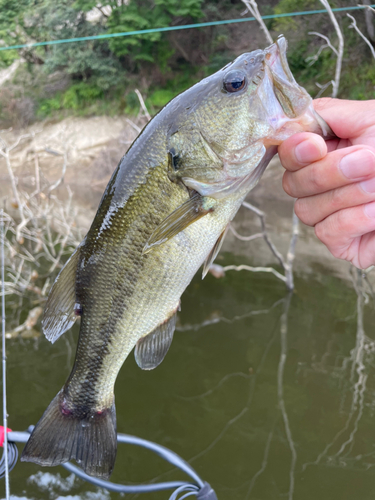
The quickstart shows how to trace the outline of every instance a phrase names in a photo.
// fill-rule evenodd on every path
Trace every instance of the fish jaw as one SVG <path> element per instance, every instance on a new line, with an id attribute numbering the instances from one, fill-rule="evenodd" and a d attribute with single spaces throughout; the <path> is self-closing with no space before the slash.
<path id="1" fill-rule="evenodd" d="M 266 103 L 269 111 L 270 123 L 275 132 L 272 137 L 265 138 L 265 145 L 279 145 L 293 134 L 300 132 L 311 132 L 320 135 L 325 139 L 330 139 L 336 137 L 332 130 L 322 117 L 315 111 L 311 97 L 304 88 L 298 85 L 289 67 L 286 56 L 287 44 L 285 37 L 281 35 L 275 43 L 265 49 L 265 76 L 259 88 L 258 94 L 261 100 Z"/>

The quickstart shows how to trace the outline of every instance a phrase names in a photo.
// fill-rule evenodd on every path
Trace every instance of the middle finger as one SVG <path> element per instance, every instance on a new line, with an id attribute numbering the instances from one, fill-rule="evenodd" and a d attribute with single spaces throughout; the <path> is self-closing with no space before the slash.
<path id="1" fill-rule="evenodd" d="M 362 182 L 350 184 L 318 195 L 298 199 L 295 204 L 295 211 L 300 220 L 307 225 L 314 226 L 334 213 L 344 209 L 355 207 L 360 205 L 364 205 L 375 200 L 375 177 Z"/>
<path id="2" fill-rule="evenodd" d="M 338 149 L 327 154 L 323 159 L 304 167 L 299 170 L 294 172 L 286 171 L 283 177 L 283 186 L 285 191 L 290 195 L 297 198 L 316 195 L 347 185 L 351 183 L 371 177 L 375 174 L 375 152 L 367 146 L 354 146 L 343 149 Z"/>

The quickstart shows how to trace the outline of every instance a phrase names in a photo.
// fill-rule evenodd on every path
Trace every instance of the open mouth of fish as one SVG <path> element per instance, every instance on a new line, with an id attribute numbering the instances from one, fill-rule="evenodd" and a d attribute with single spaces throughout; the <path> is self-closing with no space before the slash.
<path id="1" fill-rule="evenodd" d="M 298 85 L 289 67 L 286 55 L 287 47 L 287 40 L 281 35 L 276 42 L 264 50 L 264 63 L 265 75 L 259 89 L 258 94 L 267 104 L 270 123 L 277 133 L 272 139 L 272 144 L 279 144 L 293 133 L 300 131 L 307 131 L 317 133 L 327 139 L 336 137 L 332 130 L 322 117 L 314 110 L 311 97 L 303 88 Z"/>

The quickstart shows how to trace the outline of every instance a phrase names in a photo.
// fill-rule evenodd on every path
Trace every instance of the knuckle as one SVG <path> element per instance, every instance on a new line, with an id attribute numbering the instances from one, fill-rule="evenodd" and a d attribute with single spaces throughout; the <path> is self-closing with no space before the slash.
<path id="1" fill-rule="evenodd" d="M 329 250 L 334 257 L 340 259 L 346 260 L 345 253 L 342 248 L 338 247 L 328 247 Z"/>
<path id="2" fill-rule="evenodd" d="M 347 212 L 344 210 L 340 210 L 335 214 L 336 216 L 336 232 L 340 233 L 346 231 L 346 227 L 348 222 L 347 217 Z"/>
<path id="3" fill-rule="evenodd" d="M 323 222 L 319 222 L 321 223 L 316 224 L 314 229 L 315 231 L 315 233 L 319 240 L 325 244 L 326 244 L 326 234 L 327 236 L 326 224 Z"/>
<path id="4" fill-rule="evenodd" d="M 310 187 L 314 193 L 320 193 L 325 191 L 325 183 L 324 176 L 321 175 L 321 172 L 318 165 L 317 164 L 313 164 L 309 166 L 309 177 Z"/>
<path id="5" fill-rule="evenodd" d="M 336 232 L 332 226 L 336 224 L 332 221 L 332 216 L 327 218 L 315 225 L 315 233 L 319 240 L 323 242 L 326 246 L 330 246 L 333 243 L 335 231 Z"/>
<path id="6" fill-rule="evenodd" d="M 297 199 L 295 203 L 295 212 L 299 219 L 305 224 L 310 226 L 314 225 L 311 219 L 310 211 L 305 200 L 303 199 Z"/>
<path id="7" fill-rule="evenodd" d="M 338 210 L 344 206 L 344 196 L 343 189 L 337 188 L 338 189 L 333 189 L 330 194 L 330 204 L 332 208 L 334 211 Z"/>
<path id="8" fill-rule="evenodd" d="M 289 172 L 285 172 L 282 179 L 282 185 L 284 190 L 288 195 L 293 196 L 293 192 L 292 187 L 290 180 L 290 174 Z"/>

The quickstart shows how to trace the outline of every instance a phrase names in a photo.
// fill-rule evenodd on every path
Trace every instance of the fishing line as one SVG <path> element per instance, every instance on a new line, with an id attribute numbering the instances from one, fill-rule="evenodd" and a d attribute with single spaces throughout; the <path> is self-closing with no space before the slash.
<path id="1" fill-rule="evenodd" d="M 195 483 L 195 484 L 184 481 L 173 481 L 147 484 L 133 485 L 125 485 L 115 483 L 87 475 L 83 470 L 68 462 L 61 465 L 67 470 L 73 473 L 80 478 L 98 487 L 113 492 L 131 494 L 150 493 L 165 490 L 175 490 L 168 500 L 180 500 L 195 495 L 198 500 L 217 500 L 216 493 L 208 483 L 202 480 L 192 466 L 173 451 L 156 443 L 134 436 L 123 434 L 118 434 L 117 439 L 118 443 L 131 444 L 145 448 L 153 452 L 168 462 L 188 475 Z M 27 432 L 16 432 L 10 431 L 8 434 L 8 445 L 10 460 L 10 468 L 13 468 L 17 460 L 17 451 L 13 450 L 17 443 L 27 443 L 34 426 L 30 426 Z M 0 478 L 3 471 L 3 462 L 0 462 Z M 3 429 L 0 426 L 0 434 Z M 179 497 L 180 493 L 184 496 Z"/>
<path id="2" fill-rule="evenodd" d="M 8 440 L 7 454 L 8 458 L 8 462 L 9 474 L 17 462 L 18 458 L 18 449 L 16 444 Z M 5 475 L 5 459 L 4 452 L 0 460 L 0 479 L 1 479 L 6 476 Z"/>
<path id="3" fill-rule="evenodd" d="M 178 497 L 180 493 L 184 493 L 184 492 L 188 491 L 187 496 L 196 495 L 197 497 L 197 488 L 192 488 L 192 485 L 187 485 L 189 486 L 182 486 L 175 491 L 170 497 L 169 500 L 177 500 Z M 186 495 L 179 499 L 181 500 L 184 498 L 186 498 Z"/>
<path id="4" fill-rule="evenodd" d="M 41 42 L 0 47 L 0 51 L 25 48 L 31 48 L 35 47 L 85 41 L 92 40 L 109 39 L 109 38 L 130 36 L 172 31 L 222 25 L 246 22 L 256 21 L 256 18 L 252 17 L 245 17 L 247 18 L 224 20 L 176 26 L 169 26 L 165 27 L 116 33 L 98 35 L 92 36 L 72 38 L 68 39 L 52 40 Z M 261 16 L 263 20 L 310 15 L 317 14 L 327 13 L 327 10 L 323 9 L 321 10 L 303 11 L 299 12 L 285 13 Z M 334 12 L 350 11 L 364 9 L 367 7 L 375 7 L 375 3 L 367 6 L 358 6 L 335 8 L 331 9 Z"/>
<path id="5" fill-rule="evenodd" d="M 188 493 L 181 497 L 180 500 L 182 500 L 190 496 L 195 495 L 197 494 L 194 492 L 190 493 Z"/>
<path id="6" fill-rule="evenodd" d="M 9 470 L 8 443 L 7 427 L 7 409 L 6 386 L 6 354 L 5 331 L 6 322 L 5 309 L 5 281 L 4 258 L 4 212 L 2 208 L 0 212 L 1 220 L 0 224 L 1 238 L 1 280 L 2 302 L 2 354 L 3 398 L 3 416 L 4 438 L 4 442 L 2 462 L 4 461 L 5 469 L 5 484 L 6 500 L 10 499 Z"/>

